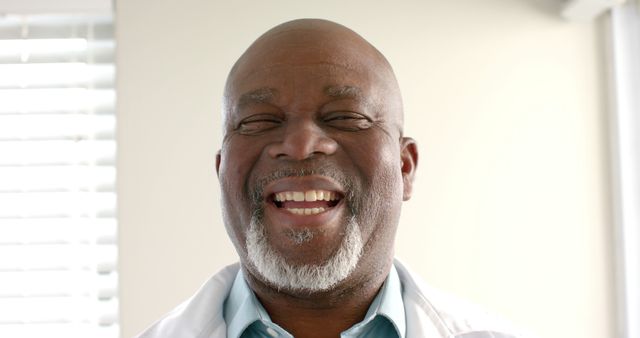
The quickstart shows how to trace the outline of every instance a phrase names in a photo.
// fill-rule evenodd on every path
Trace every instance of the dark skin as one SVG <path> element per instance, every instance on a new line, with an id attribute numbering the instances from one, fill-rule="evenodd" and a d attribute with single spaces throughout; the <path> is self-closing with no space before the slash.
<path id="1" fill-rule="evenodd" d="M 328 21 L 306 19 L 288 22 L 265 33 L 243 54 L 230 73 L 225 91 L 224 140 L 216 163 L 222 191 L 225 225 L 238 253 L 249 285 L 274 321 L 296 337 L 337 337 L 363 318 L 387 276 L 393 262 L 393 247 L 402 201 L 409 200 L 418 156 L 415 141 L 402 135 L 402 105 L 398 86 L 389 64 L 379 52 L 357 34 L 344 27 Z M 246 232 L 255 208 L 249 197 L 263 177 L 280 168 L 311 170 L 322 166 L 336 169 L 352 182 L 349 189 L 332 178 L 316 175 L 300 178 L 284 178 L 266 185 L 260 207 L 264 208 L 263 223 L 271 246 L 291 264 L 319 265 L 331 257 L 342 242 L 348 217 L 353 216 L 357 222 L 364 246 L 356 268 L 349 276 L 328 290 L 314 292 L 283 289 L 266 281 L 247 258 Z M 304 191 L 311 189 L 330 190 L 341 196 L 341 203 L 319 215 L 311 216 L 292 215 L 272 202 L 274 194 L 283 191 Z M 309 228 L 315 235 L 312 240 L 301 244 L 292 242 L 289 232 Z"/>

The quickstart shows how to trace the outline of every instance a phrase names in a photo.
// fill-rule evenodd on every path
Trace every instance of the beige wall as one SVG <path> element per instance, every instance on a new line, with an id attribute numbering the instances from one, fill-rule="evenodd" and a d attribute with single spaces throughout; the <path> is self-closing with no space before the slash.
<path id="1" fill-rule="evenodd" d="M 183 1 L 129 0 L 117 2 L 119 183 L 121 324 L 124 338 L 133 335 L 188 296 L 213 272 L 236 259 L 221 222 L 218 185 L 214 169 L 214 154 L 220 144 L 220 98 L 224 79 L 231 64 L 256 36 L 277 23 L 298 17 L 331 18 L 360 32 L 386 54 L 395 68 L 404 94 L 406 110 L 406 134 L 418 139 L 421 155 L 415 197 L 405 205 L 397 242 L 397 254 L 431 283 L 483 305 L 542 337 L 614 338 L 606 148 L 602 22 L 568 23 L 559 18 L 552 0 L 486 0 L 373 2 L 369 1 Z"/>

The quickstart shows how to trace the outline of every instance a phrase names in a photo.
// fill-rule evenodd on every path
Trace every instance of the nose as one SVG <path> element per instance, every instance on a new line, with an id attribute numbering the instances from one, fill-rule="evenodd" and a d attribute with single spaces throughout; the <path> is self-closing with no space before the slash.
<path id="1" fill-rule="evenodd" d="M 337 146 L 336 141 L 330 137 L 311 119 L 289 120 L 281 139 L 277 142 L 273 143 L 268 147 L 267 151 L 270 156 L 275 159 L 304 160 L 317 155 L 330 155 L 336 152 Z"/>

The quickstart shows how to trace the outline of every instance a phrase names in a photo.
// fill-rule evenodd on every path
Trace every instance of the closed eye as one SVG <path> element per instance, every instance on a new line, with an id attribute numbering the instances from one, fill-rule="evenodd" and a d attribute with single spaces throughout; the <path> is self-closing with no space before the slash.
<path id="1" fill-rule="evenodd" d="M 342 112 L 333 112 L 325 115 L 323 119 L 324 123 L 334 128 L 347 131 L 357 131 L 369 129 L 373 126 L 373 121 L 368 117 L 362 114 L 348 111 Z"/>
<path id="2" fill-rule="evenodd" d="M 236 131 L 244 135 L 257 135 L 280 126 L 282 122 L 281 120 L 270 115 L 255 115 L 245 119 L 240 122 L 236 128 Z"/>

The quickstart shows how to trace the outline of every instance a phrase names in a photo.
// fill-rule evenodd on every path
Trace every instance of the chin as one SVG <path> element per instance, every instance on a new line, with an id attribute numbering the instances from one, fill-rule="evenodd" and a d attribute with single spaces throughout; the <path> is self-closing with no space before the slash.
<path id="1" fill-rule="evenodd" d="M 352 219 L 348 224 L 341 242 L 337 250 L 329 257 L 319 262 L 295 262 L 278 252 L 269 241 L 262 225 L 252 221 L 246 235 L 247 260 L 252 270 L 256 272 L 266 284 L 270 285 L 279 290 L 287 290 L 292 292 L 313 293 L 328 291 L 334 288 L 352 274 L 359 262 L 362 254 L 363 244 L 357 222 Z M 307 235 L 302 234 L 298 239 L 307 240 Z M 302 246 L 310 243 L 303 241 Z"/>

